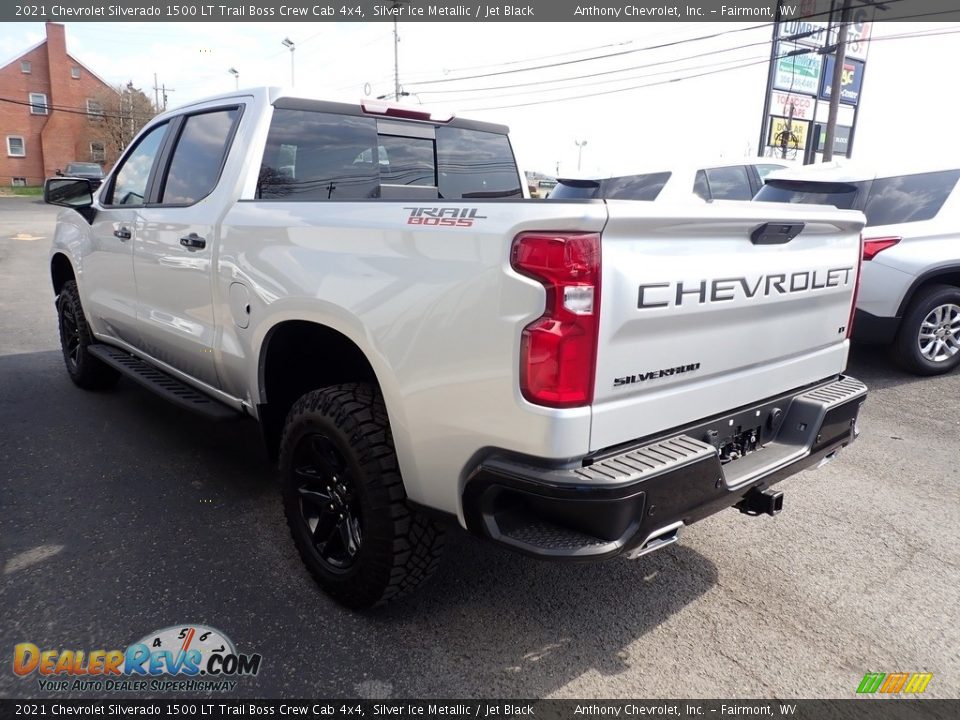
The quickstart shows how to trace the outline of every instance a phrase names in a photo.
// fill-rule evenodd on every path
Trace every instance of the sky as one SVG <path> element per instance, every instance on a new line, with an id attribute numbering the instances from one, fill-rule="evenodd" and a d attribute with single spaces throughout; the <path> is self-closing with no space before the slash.
<path id="1" fill-rule="evenodd" d="M 455 111 L 457 115 L 507 124 L 522 168 L 546 173 L 611 175 L 757 154 L 772 27 L 762 23 L 399 23 L 399 77 L 408 103 Z M 350 102 L 393 92 L 393 24 L 388 22 L 344 23 L 66 23 L 68 52 L 111 84 L 132 83 L 153 98 L 154 76 L 169 88 L 169 107 L 234 89 L 236 80 L 227 69 L 236 68 L 240 86 L 291 85 L 291 54 L 280 42 L 286 37 L 294 41 L 295 90 L 306 95 Z M 874 23 L 863 86 L 853 158 L 960 159 L 960 143 L 947 138 L 960 103 L 952 79 L 960 34 L 883 40 L 904 33 L 960 32 L 960 23 Z M 44 38 L 43 23 L 4 23 L 0 25 L 0 64 Z M 650 50 L 649 45 L 677 42 L 673 47 Z M 518 68 L 552 65 L 538 70 L 514 73 Z M 615 52 L 624 54 L 601 60 L 586 59 Z"/>

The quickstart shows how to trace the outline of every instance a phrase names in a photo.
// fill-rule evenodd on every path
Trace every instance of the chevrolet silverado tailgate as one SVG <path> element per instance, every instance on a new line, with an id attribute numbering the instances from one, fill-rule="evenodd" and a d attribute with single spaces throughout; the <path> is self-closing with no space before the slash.
<path id="1" fill-rule="evenodd" d="M 860 234 L 864 220 L 862 213 L 825 207 L 738 202 L 678 205 L 609 200 L 609 220 L 602 234 L 602 273 L 599 335 L 590 450 L 602 449 L 720 413 L 841 373 L 846 364 L 848 348 L 847 332 L 859 264 Z"/>

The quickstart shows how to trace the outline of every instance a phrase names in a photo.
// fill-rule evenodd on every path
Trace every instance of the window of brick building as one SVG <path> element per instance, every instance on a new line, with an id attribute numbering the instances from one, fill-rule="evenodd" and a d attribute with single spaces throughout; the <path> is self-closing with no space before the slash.
<path id="1" fill-rule="evenodd" d="M 32 70 L 31 62 L 26 60 L 22 60 L 20 64 L 21 66 L 21 72 L 25 74 L 30 74 Z"/>
<path id="2" fill-rule="evenodd" d="M 80 79 L 80 68 L 77 66 L 73 66 L 71 69 L 71 77 L 74 79 Z"/>
<path id="3" fill-rule="evenodd" d="M 42 93 L 29 93 L 30 112 L 31 114 L 40 115 L 47 115 L 48 113 L 47 96 Z"/>
<path id="4" fill-rule="evenodd" d="M 92 161 L 95 162 L 101 163 L 105 161 L 105 147 L 103 142 L 90 142 L 90 156 Z"/>
<path id="5" fill-rule="evenodd" d="M 7 152 L 8 156 L 17 157 L 25 157 L 25 147 L 24 138 L 19 136 L 7 136 L 6 140 L 7 144 Z"/>
<path id="6" fill-rule="evenodd" d="M 11 185 L 14 187 L 27 187 L 26 177 L 15 176 L 11 178 Z"/>
<path id="7" fill-rule="evenodd" d="M 92 99 L 86 99 L 86 107 L 88 116 L 98 118 L 103 118 L 103 109 L 101 104 L 99 101 Z"/>

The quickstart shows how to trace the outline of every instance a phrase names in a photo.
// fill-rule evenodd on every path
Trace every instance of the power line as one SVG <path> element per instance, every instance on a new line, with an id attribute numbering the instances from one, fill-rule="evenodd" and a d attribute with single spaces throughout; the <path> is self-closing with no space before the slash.
<path id="1" fill-rule="evenodd" d="M 444 68 L 444 74 L 455 72 L 489 68 L 510 66 L 524 63 L 570 56 L 592 51 L 635 44 L 637 40 L 631 39 L 610 43 L 557 53 L 507 61 L 470 66 L 463 66 L 456 68 Z M 746 28 L 743 30 L 761 29 L 762 25 L 751 28 Z M 410 73 L 413 75 L 424 74 L 424 71 Z M 432 74 L 433 70 L 425 72 Z M 411 80 L 408 82 L 417 82 L 417 80 Z"/>
<path id="2" fill-rule="evenodd" d="M 586 74 L 561 78 L 549 79 L 504 85 L 473 88 L 467 88 L 432 90 L 425 90 L 417 91 L 423 94 L 448 94 L 470 92 L 481 92 L 491 90 L 509 89 L 542 85 L 546 83 L 555 83 L 592 78 L 682 62 L 686 60 L 696 59 L 769 44 L 769 39 L 758 42 L 671 59 L 667 60 Z"/>
<path id="3" fill-rule="evenodd" d="M 562 83 L 583 79 L 587 79 L 630 72 L 637 70 L 673 64 L 690 60 L 719 55 L 755 47 L 767 45 L 770 41 L 766 40 L 758 42 L 741 45 L 655 62 L 573 76 L 502 85 L 481 87 L 432 90 L 417 90 L 421 95 L 452 94 L 460 94 L 537 86 L 542 89 L 531 92 L 546 92 L 581 87 L 585 85 L 575 85 L 553 88 L 543 88 L 544 85 Z M 650 77 L 668 72 L 681 72 L 705 66 L 695 66 L 668 71 L 621 78 L 595 83 L 598 84 Z M 908 16 L 912 19 L 949 13 L 954 11 L 939 11 Z M 516 96 L 525 93 L 502 93 L 485 99 Z M 449 104 L 460 102 L 460 98 L 443 101 Z M 782 40 L 789 41 L 789 37 Z M 469 100 L 475 98 L 463 98 Z"/>
<path id="4" fill-rule="evenodd" d="M 732 67 L 719 69 L 665 80 L 622 88 L 561 98 L 541 99 L 529 102 L 506 105 L 483 107 L 464 108 L 464 110 L 473 112 L 493 110 L 498 110 L 570 101 L 608 95 L 640 89 L 664 85 L 741 69 L 768 62 L 767 58 L 743 63 Z M 960 34 L 960 28 L 948 31 L 924 32 L 911 33 L 873 38 L 871 42 Z M 791 56 L 789 53 L 775 57 L 778 59 Z M 815 53 L 817 49 L 811 48 L 808 52 Z M 556 88 L 559 90 L 567 88 Z"/>
<path id="5" fill-rule="evenodd" d="M 157 115 L 142 115 L 126 114 L 120 115 L 101 112 L 92 112 L 86 109 L 76 107 L 64 106 L 57 106 L 47 103 L 41 106 L 44 107 L 49 111 L 55 111 L 73 114 L 85 115 L 89 117 L 93 120 L 105 118 L 128 120 L 132 119 L 148 121 Z M 0 102 L 4 102 L 17 105 L 33 107 L 40 107 L 40 104 L 0 97 Z"/>
<path id="6" fill-rule="evenodd" d="M 777 23 L 772 22 L 759 25 L 712 33 L 704 35 L 636 48 L 608 54 L 548 64 L 482 74 L 463 76 L 456 78 L 443 78 L 418 82 L 417 85 L 430 85 L 505 75 L 544 69 L 629 55 L 647 51 L 663 49 L 693 42 L 718 38 L 728 35 L 761 29 L 765 27 L 771 27 Z M 851 6 L 851 10 L 874 7 L 870 0 L 866 0 L 861 4 Z M 792 20 L 800 20 L 813 17 L 817 17 L 823 13 L 812 13 L 805 16 L 799 16 Z M 885 0 L 884 4 L 889 5 L 900 2 L 905 0 Z M 954 10 L 928 14 L 943 14 Z"/>
<path id="7" fill-rule="evenodd" d="M 571 90 L 578 88 L 619 83 L 646 78 L 718 66 L 757 60 L 769 59 L 769 55 L 765 54 L 761 56 L 755 55 L 748 58 L 738 58 L 717 63 L 713 62 L 681 68 L 658 71 L 585 83 L 579 83 L 565 86 L 526 91 L 496 94 L 482 99 L 488 100 L 510 97 L 527 96 L 534 93 L 544 93 Z M 444 100 L 445 103 L 452 105 L 472 99 L 465 97 L 448 100 Z M 561 80 L 545 81 L 534 85 L 542 85 L 549 82 L 565 82 L 579 78 L 565 78 Z M 651 65 L 624 69 L 624 71 L 657 66 L 657 63 Z M 463 92 L 470 92 L 468 89 Z M 514 86 L 505 86 L 511 88 Z M 479 98 L 471 98 L 475 100 Z"/>

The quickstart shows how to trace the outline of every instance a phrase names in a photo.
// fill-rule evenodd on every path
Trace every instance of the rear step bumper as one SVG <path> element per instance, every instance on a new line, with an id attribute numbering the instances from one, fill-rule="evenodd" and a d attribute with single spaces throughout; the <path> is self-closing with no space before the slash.
<path id="1" fill-rule="evenodd" d="M 560 465 L 532 458 L 491 453 L 469 476 L 463 492 L 463 506 L 467 527 L 473 532 L 522 553 L 548 559 L 593 560 L 621 554 L 636 557 L 673 543 L 682 528 L 732 505 L 750 515 L 778 513 L 783 505 L 783 493 L 766 490 L 773 484 L 808 467 L 829 461 L 838 451 L 856 439 L 858 416 L 868 389 L 855 378 L 842 376 L 813 388 L 776 397 L 723 416 L 674 430 L 667 437 L 637 442 Z M 720 461 L 736 453 L 731 448 L 755 440 L 756 450 L 725 463 Z"/>

